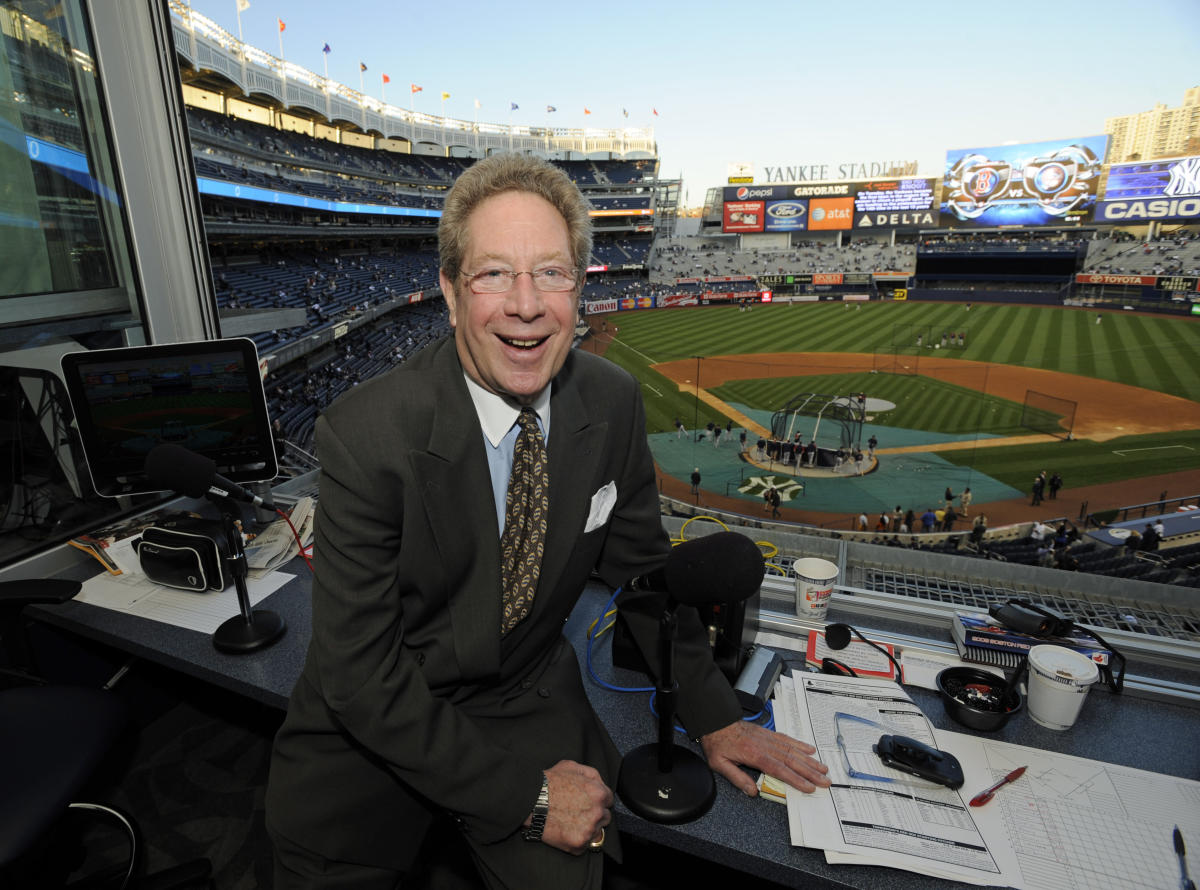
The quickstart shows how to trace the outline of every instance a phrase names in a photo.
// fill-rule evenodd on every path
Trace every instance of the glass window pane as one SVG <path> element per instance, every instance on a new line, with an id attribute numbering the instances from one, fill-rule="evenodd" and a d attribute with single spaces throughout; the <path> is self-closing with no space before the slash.
<path id="1" fill-rule="evenodd" d="M 11 298 L 35 294 L 76 292 L 65 315 L 131 310 L 132 305 L 126 231 L 100 94 L 92 46 L 80 3 L 0 1 L 0 31 L 4 45 L 0 57 L 0 245 L 0 321 L 32 320 L 13 317 Z M 54 301 L 60 311 L 62 299 Z"/>

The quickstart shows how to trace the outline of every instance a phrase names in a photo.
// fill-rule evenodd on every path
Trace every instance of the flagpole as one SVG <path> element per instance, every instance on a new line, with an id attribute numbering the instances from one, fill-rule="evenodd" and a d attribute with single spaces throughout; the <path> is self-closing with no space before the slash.
<path id="1" fill-rule="evenodd" d="M 283 45 L 283 39 L 282 35 L 284 30 L 284 23 L 277 19 L 279 26 L 278 34 L 280 63 L 280 75 L 282 79 L 286 80 L 285 59 Z M 286 103 L 286 91 L 285 93 L 285 105 Z"/>
<path id="2" fill-rule="evenodd" d="M 239 44 L 238 51 L 241 66 L 242 82 L 241 86 L 245 89 L 247 85 L 247 67 L 242 28 L 241 14 L 243 5 L 242 0 L 234 0 L 237 13 L 238 35 Z M 194 41 L 194 25 L 191 32 Z"/>

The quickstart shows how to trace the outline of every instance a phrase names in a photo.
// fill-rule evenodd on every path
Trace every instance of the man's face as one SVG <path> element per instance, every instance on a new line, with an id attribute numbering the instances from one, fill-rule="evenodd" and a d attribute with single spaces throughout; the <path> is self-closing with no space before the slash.
<path id="1" fill-rule="evenodd" d="M 466 373 L 487 390 L 527 405 L 545 388 L 561 368 L 573 340 L 578 310 L 578 289 L 559 293 L 544 293 L 536 289 L 530 275 L 519 275 L 508 292 L 496 294 L 473 293 L 466 278 L 487 268 L 526 272 L 550 265 L 574 270 L 565 220 L 549 202 L 531 193 L 508 192 L 491 197 L 477 206 L 466 222 L 467 247 L 462 261 L 462 273 L 455 282 L 440 274 L 441 286 L 448 304 L 458 352 Z"/>

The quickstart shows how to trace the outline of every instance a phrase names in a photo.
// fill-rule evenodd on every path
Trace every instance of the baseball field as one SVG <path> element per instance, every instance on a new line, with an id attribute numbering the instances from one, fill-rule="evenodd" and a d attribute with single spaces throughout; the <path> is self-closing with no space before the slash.
<path id="1" fill-rule="evenodd" d="M 594 334 L 583 348 L 602 353 L 641 380 L 652 447 L 662 472 L 684 478 L 702 462 L 708 467 L 705 489 L 736 497 L 754 468 L 732 464 L 737 442 L 730 442 L 717 465 L 694 433 L 710 423 L 747 430 L 753 442 L 770 424 L 770 416 L 802 392 L 841 396 L 864 392 L 873 404 L 893 406 L 870 412 L 862 436 L 875 435 L 880 443 L 877 478 L 833 488 L 811 479 L 793 506 L 837 511 L 874 509 L 896 498 L 897 485 L 915 500 L 927 499 L 942 481 L 957 491 L 970 484 L 981 501 L 1018 498 L 1039 470 L 1059 471 L 1076 488 L 1176 475 L 1175 496 L 1200 492 L 1200 319 L 1029 305 L 901 302 L 832 302 L 700 307 L 616 313 L 588 318 Z M 686 438 L 677 434 L 676 418 L 690 431 Z M 752 485 L 743 495 L 756 498 Z"/>

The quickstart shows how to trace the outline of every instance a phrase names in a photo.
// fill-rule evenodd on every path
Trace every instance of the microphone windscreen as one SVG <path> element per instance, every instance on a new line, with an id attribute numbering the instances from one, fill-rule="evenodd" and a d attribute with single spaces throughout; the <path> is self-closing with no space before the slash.
<path id="1" fill-rule="evenodd" d="M 825 636 L 826 642 L 830 649 L 839 650 L 846 648 L 849 644 L 851 639 L 851 630 L 850 626 L 843 623 L 836 623 L 828 625 L 825 629 Z"/>
<path id="2" fill-rule="evenodd" d="M 201 497 L 206 494 L 216 473 L 216 461 L 175 444 L 165 443 L 154 447 L 147 455 L 144 465 L 145 473 L 154 484 L 190 497 Z"/>
<path id="3" fill-rule="evenodd" d="M 746 536 L 733 532 L 720 532 L 684 542 L 672 548 L 663 570 L 667 581 L 668 592 L 677 602 L 694 605 L 716 603 L 739 602 L 753 595 L 761 586 L 765 569 L 765 560 L 758 546 Z"/>

